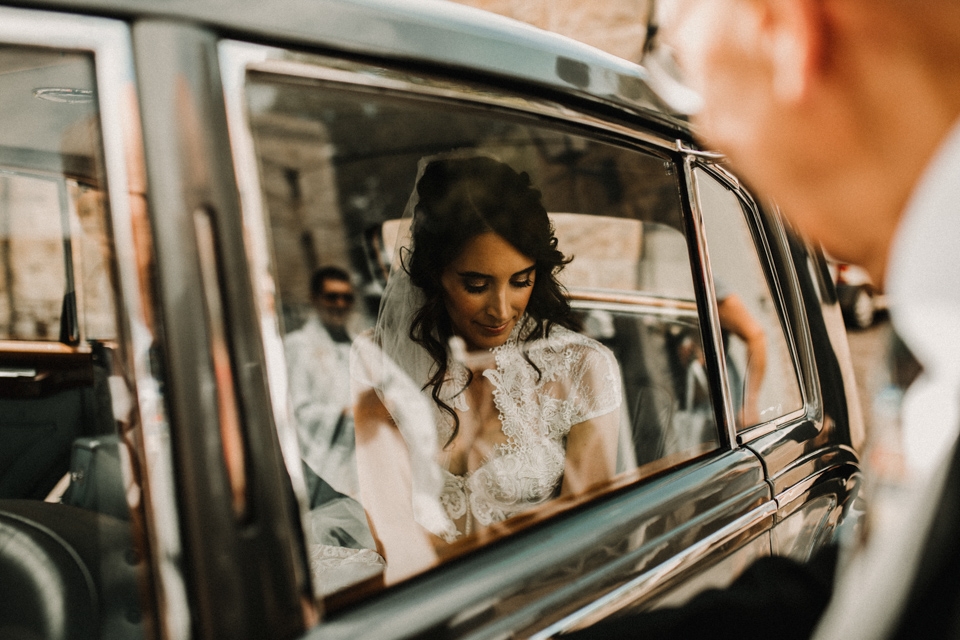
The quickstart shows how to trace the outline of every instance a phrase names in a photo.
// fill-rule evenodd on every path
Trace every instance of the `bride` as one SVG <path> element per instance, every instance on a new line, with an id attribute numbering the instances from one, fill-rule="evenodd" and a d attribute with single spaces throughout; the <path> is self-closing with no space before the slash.
<path id="1" fill-rule="evenodd" d="M 359 341 L 355 348 L 355 414 L 361 496 L 391 574 L 401 578 L 431 562 L 446 544 L 559 496 L 575 495 L 612 477 L 615 467 L 621 396 L 620 372 L 612 353 L 601 344 L 575 331 L 576 323 L 556 275 L 568 261 L 558 249 L 551 222 L 528 176 L 492 158 L 446 156 L 423 160 L 409 205 L 411 237 L 404 239 L 384 296 L 373 340 Z"/>

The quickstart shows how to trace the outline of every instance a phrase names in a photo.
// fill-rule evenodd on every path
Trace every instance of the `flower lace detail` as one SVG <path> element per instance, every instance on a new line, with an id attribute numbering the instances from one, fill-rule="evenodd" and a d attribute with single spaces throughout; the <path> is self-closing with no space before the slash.
<path id="1" fill-rule="evenodd" d="M 489 458 L 473 472 L 460 476 L 448 473 L 440 501 L 451 520 L 457 521 L 467 515 L 466 524 L 458 533 L 467 533 L 473 520 L 484 526 L 500 521 L 554 497 L 559 490 L 564 470 L 567 434 L 574 425 L 616 411 L 621 404 L 621 383 L 618 365 L 608 349 L 594 340 L 560 326 L 553 326 L 548 337 L 525 343 L 518 341 L 520 322 L 507 342 L 493 350 L 497 367 L 482 373 L 492 382 L 494 401 L 507 441 L 497 446 Z M 446 434 L 439 433 L 442 443 Z"/>
<path id="2" fill-rule="evenodd" d="M 318 595 L 327 595 L 346 587 L 383 572 L 386 564 L 382 556 L 370 549 L 357 549 L 320 544 L 310 544 L 309 549 L 309 558 L 311 571 L 319 591 Z"/>
<path id="3" fill-rule="evenodd" d="M 446 377 L 441 388 L 440 397 L 446 404 L 456 411 L 462 413 L 469 411 L 469 406 L 464 392 L 470 381 L 470 374 L 467 368 L 460 362 L 448 356 L 448 368 Z M 454 423 L 451 415 L 441 410 L 439 406 L 434 403 L 434 418 L 438 433 L 439 441 L 441 447 L 447 442 L 453 434 Z"/>

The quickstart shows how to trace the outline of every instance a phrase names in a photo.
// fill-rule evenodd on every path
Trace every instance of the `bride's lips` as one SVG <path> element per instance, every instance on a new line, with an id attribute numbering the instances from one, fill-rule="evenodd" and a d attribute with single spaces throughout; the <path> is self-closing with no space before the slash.
<path id="1" fill-rule="evenodd" d="M 508 321 L 500 325 L 491 326 L 478 323 L 478 327 L 485 333 L 492 336 L 496 336 L 500 335 L 505 332 L 511 323 Z"/>

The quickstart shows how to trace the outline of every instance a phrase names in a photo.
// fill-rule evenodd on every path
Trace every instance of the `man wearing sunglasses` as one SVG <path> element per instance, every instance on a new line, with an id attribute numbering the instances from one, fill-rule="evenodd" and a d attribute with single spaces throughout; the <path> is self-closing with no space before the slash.
<path id="1" fill-rule="evenodd" d="M 313 310 L 303 327 L 287 335 L 284 342 L 287 361 L 289 393 L 294 410 L 303 461 L 308 469 L 308 488 L 313 473 L 339 493 L 356 498 L 359 491 L 355 459 L 355 445 L 351 406 L 349 365 L 352 337 L 347 327 L 354 311 L 355 293 L 348 272 L 336 266 L 325 266 L 315 271 L 311 278 L 310 291 Z"/>
<path id="2" fill-rule="evenodd" d="M 778 558 L 758 562 L 728 589 L 700 595 L 684 608 L 638 615 L 586 631 L 581 637 L 680 638 L 806 637 L 855 639 L 960 637 L 960 465 L 956 444 L 960 423 L 960 67 L 960 0 L 657 0 L 645 61 L 652 87 L 675 112 L 688 115 L 699 138 L 725 153 L 733 167 L 765 196 L 773 198 L 800 232 L 821 244 L 833 257 L 863 266 L 888 293 L 894 329 L 922 366 L 922 374 L 908 390 L 898 411 L 897 446 L 881 451 L 885 465 L 876 465 L 868 447 L 864 462 L 865 483 L 874 506 L 867 537 L 843 550 L 832 597 L 818 625 L 818 595 L 826 603 L 830 583 L 815 569 Z"/>

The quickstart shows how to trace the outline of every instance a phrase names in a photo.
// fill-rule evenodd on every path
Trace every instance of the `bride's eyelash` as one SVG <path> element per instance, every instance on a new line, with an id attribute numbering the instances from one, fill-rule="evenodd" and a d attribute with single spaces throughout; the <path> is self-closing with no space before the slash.
<path id="1" fill-rule="evenodd" d="M 489 283 L 485 282 L 479 282 L 463 281 L 462 285 L 465 291 L 472 294 L 477 294 L 482 293 L 487 290 Z M 526 288 L 532 286 L 534 282 L 531 275 L 527 275 L 521 280 L 511 280 L 510 283 L 513 288 Z"/>

